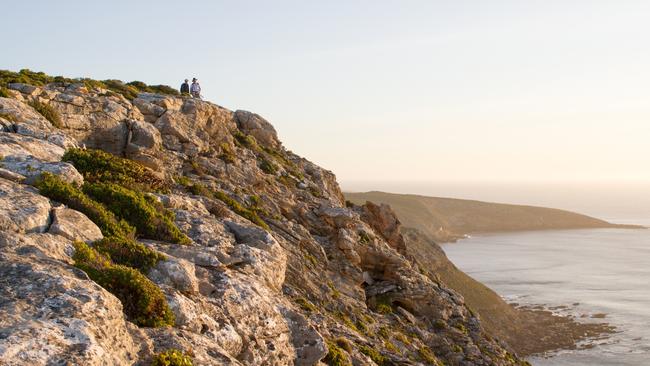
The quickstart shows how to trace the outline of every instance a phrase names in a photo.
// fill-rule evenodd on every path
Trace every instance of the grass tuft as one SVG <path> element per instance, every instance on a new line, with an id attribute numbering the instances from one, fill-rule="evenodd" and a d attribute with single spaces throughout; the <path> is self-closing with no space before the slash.
<path id="1" fill-rule="evenodd" d="M 37 100 L 32 101 L 27 103 L 32 107 L 40 114 L 45 118 L 54 126 L 62 129 L 63 125 L 60 114 L 53 108 L 49 104 L 43 103 Z"/>
<path id="2" fill-rule="evenodd" d="M 327 341 L 328 353 L 324 359 L 325 363 L 326 363 L 330 366 L 352 366 L 352 362 L 350 361 L 349 357 L 346 353 L 342 348 L 338 346 L 337 342 Z"/>
<path id="3" fill-rule="evenodd" d="M 157 354 L 154 356 L 151 366 L 192 366 L 193 364 L 191 355 L 180 350 L 172 348 Z"/>

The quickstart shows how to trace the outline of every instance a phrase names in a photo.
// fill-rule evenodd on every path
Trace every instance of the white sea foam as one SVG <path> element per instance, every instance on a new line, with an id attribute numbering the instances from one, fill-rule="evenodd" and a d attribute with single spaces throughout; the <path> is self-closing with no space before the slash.
<path id="1" fill-rule="evenodd" d="M 457 244 L 442 246 L 448 256 L 458 267 L 493 289 L 508 301 L 524 305 L 541 305 L 557 314 L 575 316 L 579 321 L 598 322 L 607 322 L 617 327 L 618 332 L 606 340 L 595 341 L 596 346 L 590 349 L 561 351 L 548 358 L 537 357 L 530 360 L 535 365 L 569 365 L 573 366 L 616 365 L 650 365 L 650 282 L 650 230 L 598 229 L 594 230 L 578 230 L 511 233 L 500 235 L 478 236 L 461 241 Z M 605 319 L 593 319 L 594 314 L 606 314 Z"/>

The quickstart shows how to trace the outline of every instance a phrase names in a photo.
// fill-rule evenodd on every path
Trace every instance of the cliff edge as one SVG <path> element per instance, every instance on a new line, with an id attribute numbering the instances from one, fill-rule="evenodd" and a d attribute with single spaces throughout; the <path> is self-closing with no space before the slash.
<path id="1" fill-rule="evenodd" d="M 109 80 L 55 78 L 25 70 L 18 73 L 0 71 L 0 363 L 7 365 L 321 365 L 519 365 L 527 363 L 486 332 L 477 317 L 468 309 L 461 295 L 431 278 L 408 254 L 399 222 L 392 211 L 372 204 L 347 207 L 334 175 L 284 148 L 271 124 L 255 113 L 229 110 L 209 102 L 177 96 L 170 88 Z"/>

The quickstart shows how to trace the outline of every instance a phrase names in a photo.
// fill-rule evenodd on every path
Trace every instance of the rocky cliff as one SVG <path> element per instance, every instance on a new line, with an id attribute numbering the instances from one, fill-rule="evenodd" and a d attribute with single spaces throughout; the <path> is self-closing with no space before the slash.
<path id="1" fill-rule="evenodd" d="M 485 331 L 476 315 L 466 306 L 462 296 L 429 276 L 408 253 L 399 222 L 389 208 L 370 204 L 347 207 L 334 175 L 284 148 L 271 124 L 254 113 L 228 110 L 209 102 L 160 93 L 172 91 L 138 84 L 47 77 L 41 74 L 3 72 L 5 87 L 0 86 L 0 290 L 0 364 L 17 365 L 517 365 L 525 363 Z"/>

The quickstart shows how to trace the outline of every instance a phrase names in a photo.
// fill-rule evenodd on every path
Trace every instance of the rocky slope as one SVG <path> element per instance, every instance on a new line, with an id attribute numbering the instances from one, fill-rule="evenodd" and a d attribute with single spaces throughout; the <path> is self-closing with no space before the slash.
<path id="1" fill-rule="evenodd" d="M 368 201 L 379 203 L 385 203 L 391 206 L 405 226 L 417 229 L 431 238 L 439 242 L 447 242 L 454 241 L 469 234 L 498 232 L 537 230 L 621 227 L 628 228 L 640 228 L 632 225 L 617 225 L 598 219 L 580 214 L 557 209 L 529 206 L 515 205 L 456 199 L 432 197 L 407 194 L 397 194 L 373 191 L 362 193 L 345 193 L 346 199 L 358 204 L 362 204 Z"/>
<path id="2" fill-rule="evenodd" d="M 514 365 L 525 363 L 486 332 L 459 294 L 432 278 L 409 256 L 399 222 L 388 207 L 369 204 L 347 208 L 334 175 L 284 148 L 273 127 L 258 115 L 244 111 L 231 111 L 211 103 L 177 96 L 147 93 L 123 93 L 120 84 L 6 74 L 23 83 L 7 83 L 0 96 L 0 196 L 0 365 L 146 365 L 150 364 L 195 365 Z"/>

